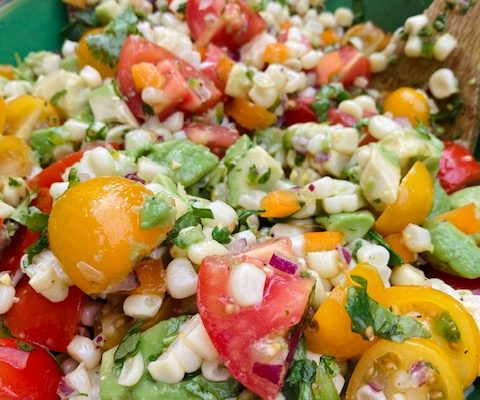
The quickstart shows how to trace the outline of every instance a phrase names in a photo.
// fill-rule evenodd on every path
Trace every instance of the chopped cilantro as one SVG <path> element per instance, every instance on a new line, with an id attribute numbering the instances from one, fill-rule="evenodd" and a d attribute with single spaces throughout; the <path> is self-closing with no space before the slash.
<path id="1" fill-rule="evenodd" d="M 456 343 L 460 340 L 461 336 L 460 330 L 451 316 L 448 312 L 444 312 L 436 318 L 433 329 L 437 333 L 450 343 Z"/>
<path id="2" fill-rule="evenodd" d="M 27 256 L 28 265 L 30 265 L 32 262 L 34 257 L 40 253 L 44 249 L 48 248 L 49 243 L 48 240 L 48 236 L 46 230 L 45 230 L 40 236 L 38 240 L 33 243 L 33 244 L 26 248 L 25 253 Z M 24 265 L 25 268 L 27 265 Z"/>
<path id="3" fill-rule="evenodd" d="M 178 12 L 176 13 L 180 13 L 184 14 L 186 10 L 187 2 L 186 2 L 179 4 L 176 11 Z"/>
<path id="4" fill-rule="evenodd" d="M 259 184 L 263 184 L 267 182 L 270 178 L 271 174 L 271 170 L 272 169 L 268 168 L 267 172 L 266 172 L 259 177 L 258 182 Z"/>
<path id="5" fill-rule="evenodd" d="M 199 218 L 212 219 L 214 218 L 212 210 L 208 208 L 197 208 L 193 206 L 192 205 L 193 214 Z"/>
<path id="6" fill-rule="evenodd" d="M 447 17 L 446 13 L 444 13 L 437 16 L 437 17 L 433 23 L 433 27 L 439 32 L 443 32 L 445 29 L 447 21 Z"/>
<path id="7" fill-rule="evenodd" d="M 422 42 L 421 52 L 421 56 L 428 59 L 433 59 L 434 55 L 433 56 L 434 42 L 430 40 L 426 40 Z"/>
<path id="8" fill-rule="evenodd" d="M 67 90 L 65 89 L 56 93 L 51 97 L 50 102 L 55 105 L 59 105 L 58 104 L 60 100 L 67 92 Z"/>
<path id="9" fill-rule="evenodd" d="M 16 340 L 18 350 L 19 349 L 26 352 L 30 352 L 34 350 L 36 347 L 31 344 L 30 344 L 19 339 Z"/>
<path id="10" fill-rule="evenodd" d="M 15 221 L 31 230 L 36 232 L 40 232 L 44 230 L 47 226 L 48 222 L 48 214 L 44 213 L 37 208 L 33 206 L 28 206 L 31 199 L 27 197 L 16 209 L 12 216 L 9 218 L 14 221 Z"/>
<path id="11" fill-rule="evenodd" d="M 335 105 L 343 101 L 351 98 L 351 94 L 341 86 L 337 85 L 324 85 L 317 93 L 315 97 L 315 101 L 311 105 L 315 113 L 317 114 L 317 118 L 319 122 L 323 122 L 327 120 L 328 112 L 329 109 L 332 104 Z"/>
<path id="12" fill-rule="evenodd" d="M 128 331 L 123 338 L 119 345 L 114 354 L 114 361 L 119 370 L 123 364 L 125 360 L 137 354 L 139 350 L 141 330 L 140 332 L 141 322 L 136 322 Z"/>
<path id="13" fill-rule="evenodd" d="M 8 179 L 8 186 L 13 187 L 18 187 L 22 186 L 21 182 L 14 178 L 10 177 Z"/>
<path id="14" fill-rule="evenodd" d="M 402 265 L 404 262 L 402 258 L 386 243 L 381 235 L 376 232 L 372 230 L 369 230 L 365 236 L 365 239 L 373 243 L 381 246 L 388 250 L 390 257 L 389 264 L 393 265 L 394 266 Z"/>
<path id="15" fill-rule="evenodd" d="M 430 121 L 434 124 L 441 123 L 443 122 L 454 123 L 458 115 L 462 109 L 464 105 L 463 100 L 458 97 L 454 97 L 446 106 L 446 110 L 441 111 L 436 114 L 431 115 Z"/>
<path id="16" fill-rule="evenodd" d="M 226 227 L 219 228 L 217 226 L 213 228 L 212 233 L 212 238 L 218 242 L 222 244 L 227 244 L 231 242 L 230 235 L 230 230 Z"/>
<path id="17" fill-rule="evenodd" d="M 250 166 L 247 176 L 247 182 L 251 185 L 255 184 L 256 180 L 257 182 L 258 175 L 258 171 L 255 164 L 254 164 Z"/>
<path id="18" fill-rule="evenodd" d="M 71 168 L 69 171 L 68 176 L 69 188 L 70 188 L 79 183 L 80 183 L 80 180 L 78 176 L 77 169 L 75 168 Z"/>
<path id="19" fill-rule="evenodd" d="M 68 39 L 74 41 L 78 41 L 83 35 L 86 31 L 92 28 L 100 25 L 96 15 L 95 8 L 91 8 L 91 9 L 75 11 L 72 14 L 71 22 L 67 25 L 61 30 L 60 34 L 64 39 Z"/>
<path id="20" fill-rule="evenodd" d="M 252 215 L 257 215 L 265 211 L 263 210 L 239 210 L 237 211 L 238 219 L 238 227 L 236 231 L 240 230 L 242 226 L 247 226 L 247 219 Z"/>

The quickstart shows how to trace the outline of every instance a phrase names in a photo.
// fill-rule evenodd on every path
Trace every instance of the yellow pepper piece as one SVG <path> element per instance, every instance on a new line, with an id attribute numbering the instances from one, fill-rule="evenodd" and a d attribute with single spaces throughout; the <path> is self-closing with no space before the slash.
<path id="1" fill-rule="evenodd" d="M 295 193 L 283 190 L 279 190 L 268 193 L 261 201 L 260 206 L 264 211 L 260 216 L 267 218 L 284 218 L 290 216 L 301 208 L 297 197 Z"/>
<path id="2" fill-rule="evenodd" d="M 395 203 L 387 206 L 375 223 L 375 227 L 378 232 L 385 236 L 402 231 L 409 223 L 416 224 L 422 223 L 428 215 L 432 207 L 434 194 L 433 181 L 428 170 L 422 162 L 417 161 L 402 180 Z"/>
<path id="3" fill-rule="evenodd" d="M 344 239 L 344 235 L 342 232 L 332 231 L 326 231 L 324 232 L 308 232 L 304 233 L 305 244 L 304 246 L 305 252 L 325 251 L 330 250 L 335 250 L 336 246 L 341 244 Z"/>

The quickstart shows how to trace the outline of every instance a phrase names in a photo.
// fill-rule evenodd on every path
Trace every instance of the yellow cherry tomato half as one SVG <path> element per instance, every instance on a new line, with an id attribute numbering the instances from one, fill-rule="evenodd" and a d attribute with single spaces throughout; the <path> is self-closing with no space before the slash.
<path id="1" fill-rule="evenodd" d="M 122 177 L 99 177 L 75 185 L 59 198 L 54 205 L 49 219 L 48 230 L 49 243 L 52 251 L 75 284 L 86 293 L 99 293 L 105 291 L 109 286 L 120 282 L 131 272 L 137 261 L 149 254 L 164 238 L 170 227 L 140 229 L 140 212 L 145 200 L 152 192 L 141 184 Z"/>
<path id="2" fill-rule="evenodd" d="M 80 69 L 88 65 L 96 69 L 100 74 L 104 78 L 111 77 L 115 76 L 117 67 L 113 68 L 99 60 L 94 55 L 90 50 L 87 44 L 87 39 L 89 35 L 99 34 L 103 32 L 103 28 L 95 28 L 86 32 L 81 38 L 78 44 L 77 50 L 78 64 Z"/>
<path id="3" fill-rule="evenodd" d="M 420 122 L 426 125 L 429 125 L 430 109 L 426 96 L 417 90 L 409 87 L 403 87 L 396 90 L 386 97 L 383 106 L 385 112 L 390 112 L 396 117 L 406 117 L 414 127 Z"/>
<path id="4" fill-rule="evenodd" d="M 374 391 L 383 391 L 386 399 L 393 399 L 395 394 L 399 393 L 408 399 L 437 399 L 459 400 L 464 398 L 461 384 L 446 353 L 438 346 L 427 339 L 417 339 L 399 343 L 383 340 L 379 340 L 367 351 L 363 355 L 355 368 L 347 389 L 346 400 L 354 400 L 360 398 L 359 392 L 364 391 L 369 391 L 369 387 Z M 365 395 L 361 398 L 371 398 Z"/>
<path id="5" fill-rule="evenodd" d="M 2 134 L 5 126 L 6 120 L 7 108 L 7 104 L 3 98 L 1 96 L 0 99 L 0 134 Z"/>
<path id="6" fill-rule="evenodd" d="M 45 128 L 49 126 L 58 126 L 60 123 L 60 117 L 57 111 L 53 105 L 44 99 L 30 95 L 23 95 L 13 99 L 7 103 L 6 119 L 5 134 L 10 135 L 17 136 L 23 139 L 28 140 L 32 132 L 37 129 Z"/>
<path id="7" fill-rule="evenodd" d="M 361 335 L 351 331 L 351 320 L 345 308 L 348 287 L 358 285 L 350 277 L 356 275 L 366 279 L 368 284 L 367 289 L 368 294 L 374 299 L 380 302 L 384 291 L 384 287 L 381 278 L 373 267 L 365 264 L 359 264 L 347 274 L 344 285 L 336 287 L 330 295 L 320 306 L 314 316 L 312 326 L 306 328 L 305 333 L 308 349 L 316 353 L 334 356 L 340 359 L 348 359 L 356 356 L 362 353 L 372 345 L 372 342 L 363 339 Z"/>
<path id="8" fill-rule="evenodd" d="M 375 51 L 379 50 L 385 39 L 385 34 L 381 29 L 370 22 L 365 23 L 357 24 L 348 29 L 342 39 L 342 44 L 348 44 L 350 40 L 354 37 L 361 39 L 363 44 L 362 53 L 369 54 Z"/>
<path id="9" fill-rule="evenodd" d="M 415 224 L 421 224 L 428 215 L 432 207 L 434 194 L 433 181 L 429 172 L 422 162 L 417 161 L 405 176 L 400 185 L 396 201 L 392 204 L 387 206 L 375 223 L 375 227 L 378 232 L 385 236 L 400 232 L 410 223 Z"/>
<path id="10" fill-rule="evenodd" d="M 30 147 L 26 144 L 24 140 L 18 137 L 10 136 L 0 136 L 0 176 L 6 177 L 9 176 L 27 177 L 30 173 L 32 168 L 32 155 Z"/>
<path id="11" fill-rule="evenodd" d="M 427 324 L 432 335 L 431 340 L 443 349 L 452 363 L 464 387 L 470 386 L 477 376 L 480 358 L 480 335 L 476 324 L 473 318 L 461 303 L 445 293 L 428 287 L 406 286 L 397 286 L 385 289 L 385 300 L 388 306 L 394 307 L 394 311 L 401 315 L 410 315 Z"/>

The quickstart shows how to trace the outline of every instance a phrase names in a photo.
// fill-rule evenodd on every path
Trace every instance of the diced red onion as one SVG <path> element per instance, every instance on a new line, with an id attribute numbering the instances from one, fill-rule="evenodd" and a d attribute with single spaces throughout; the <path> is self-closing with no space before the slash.
<path id="1" fill-rule="evenodd" d="M 105 343 L 105 338 L 103 334 L 104 333 L 100 333 L 100 334 L 96 336 L 93 340 L 97 348 L 98 348 L 102 347 Z"/>
<path id="2" fill-rule="evenodd" d="M 405 127 L 411 127 L 412 125 L 409 120 L 408 118 L 404 117 L 395 117 L 394 119 L 400 126 Z"/>
<path id="3" fill-rule="evenodd" d="M 337 245 L 336 248 L 340 255 L 347 265 L 349 265 L 352 259 L 352 257 L 349 251 L 344 247 L 340 245 Z"/>
<path id="4" fill-rule="evenodd" d="M 96 319 L 101 310 L 103 306 L 103 304 L 98 302 L 92 301 L 87 301 L 83 308 L 82 314 L 81 317 L 81 323 L 86 326 L 94 326 L 95 324 Z"/>
<path id="5" fill-rule="evenodd" d="M 67 358 L 67 359 L 63 361 L 61 365 L 62 369 L 62 370 L 65 375 L 73 371 L 78 367 L 79 363 L 75 360 L 72 358 Z"/>
<path id="6" fill-rule="evenodd" d="M 323 152 L 317 152 L 314 157 L 315 162 L 324 162 L 328 161 L 330 157 L 329 153 Z"/>
<path id="7" fill-rule="evenodd" d="M 235 252 L 234 253 L 243 251 L 248 247 L 247 240 L 244 238 L 240 238 L 233 241 L 227 245 L 227 249 L 231 252 Z"/>
<path id="8" fill-rule="evenodd" d="M 372 390 L 378 393 L 382 391 L 383 390 L 382 387 L 378 384 L 374 382 L 370 382 L 368 385 Z"/>
<path id="9" fill-rule="evenodd" d="M 10 276 L 11 281 L 11 285 L 15 287 L 18 283 L 23 277 L 24 275 L 23 271 L 19 268 L 12 272 Z"/>
<path id="10" fill-rule="evenodd" d="M 418 387 L 425 385 L 428 379 L 428 373 L 430 368 L 422 361 L 421 361 L 414 364 L 413 364 L 409 371 L 415 382 L 417 383 Z"/>
<path id="11" fill-rule="evenodd" d="M 144 184 L 146 183 L 146 181 L 138 176 L 136 173 L 132 173 L 125 175 L 125 178 Z"/>
<path id="12" fill-rule="evenodd" d="M 291 336 L 290 338 L 289 345 L 289 351 L 286 360 L 287 367 L 288 367 L 293 359 L 296 350 L 300 341 L 300 340 L 302 333 L 302 329 L 301 329 L 297 327 L 297 328 Z"/>
<path id="13" fill-rule="evenodd" d="M 309 184 L 308 186 L 308 190 L 311 192 L 312 192 L 316 189 L 315 188 L 314 184 Z"/>
<path id="14" fill-rule="evenodd" d="M 77 391 L 66 381 L 64 377 L 62 377 L 59 383 L 57 390 L 57 394 L 62 400 L 67 399 L 73 394 Z"/>
<path id="15" fill-rule="evenodd" d="M 269 262 L 269 265 L 279 270 L 288 274 L 293 275 L 297 272 L 298 268 L 298 265 L 290 261 L 279 256 L 274 253 L 271 258 Z"/>
<path id="16" fill-rule="evenodd" d="M 255 362 L 252 369 L 252 373 L 253 373 L 271 382 L 276 385 L 279 385 L 281 382 L 281 378 L 284 367 L 284 365 L 276 364 L 268 364 L 257 362 Z"/>
<path id="17" fill-rule="evenodd" d="M 31 352 L 21 350 L 16 348 L 13 348 L 5 346 L 0 346 L 0 359 L 7 363 L 13 367 L 19 370 L 23 370 L 26 366 Z"/>

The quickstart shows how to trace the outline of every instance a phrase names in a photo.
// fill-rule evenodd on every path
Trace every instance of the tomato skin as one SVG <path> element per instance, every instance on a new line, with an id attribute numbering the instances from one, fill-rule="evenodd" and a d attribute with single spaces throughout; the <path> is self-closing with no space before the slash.
<path id="1" fill-rule="evenodd" d="M 199 80 L 210 94 L 209 99 L 201 99 L 194 107 L 192 101 L 192 96 L 199 97 L 193 90 L 189 88 L 189 102 L 180 104 L 179 108 L 184 111 L 200 113 L 215 105 L 219 100 L 221 96 L 221 92 L 217 89 L 215 85 L 206 75 L 178 57 L 169 51 L 146 40 L 135 36 L 129 36 L 123 45 L 118 66 L 117 80 L 122 94 L 127 97 L 127 103 L 134 114 L 138 117 L 145 118 L 143 110 L 143 104 L 140 93 L 136 91 L 131 71 L 131 66 L 143 62 L 151 63 L 156 65 L 163 61 L 171 61 L 185 79 L 195 79 Z M 176 109 L 171 107 L 167 110 L 162 112 L 161 118 L 165 118 Z"/>
<path id="2" fill-rule="evenodd" d="M 440 161 L 440 168 L 438 174 L 438 178 L 442 187 L 449 193 L 459 190 L 469 185 L 475 184 L 480 181 L 480 162 L 476 161 L 466 148 L 456 143 L 449 141 L 444 141 L 444 149 Z"/>
<path id="3" fill-rule="evenodd" d="M 25 352 L 19 348 L 19 340 L 12 338 L 2 338 L 0 341 L 0 398 L 12 400 L 50 400 L 59 399 L 56 393 L 62 374 L 54 359 L 46 351 L 39 347 L 35 347 L 31 352 Z"/>
<path id="4" fill-rule="evenodd" d="M 339 124 L 346 127 L 352 127 L 357 123 L 357 119 L 354 117 L 348 114 L 341 111 L 337 108 L 333 108 L 328 111 L 328 121 L 333 125 Z"/>
<path id="5" fill-rule="evenodd" d="M 199 283 L 197 295 L 197 305 L 206 330 L 230 373 L 246 387 L 264 399 L 273 400 L 279 391 L 282 384 L 275 384 L 253 373 L 253 365 L 257 361 L 253 351 L 254 345 L 262 339 L 282 335 L 300 322 L 308 302 L 308 298 L 313 285 L 311 279 L 304 279 L 294 275 L 288 275 L 276 270 L 268 277 L 265 285 L 263 302 L 258 306 L 245 307 L 230 313 L 225 310 L 229 297 L 229 282 L 230 270 L 235 263 L 251 262 L 259 266 L 268 261 L 273 251 L 284 256 L 284 252 L 292 252 L 288 239 L 278 241 L 279 245 L 275 247 L 275 241 L 266 242 L 265 246 L 260 245 L 247 252 L 219 257 L 206 257 L 199 270 Z"/>
<path id="6" fill-rule="evenodd" d="M 370 63 L 367 57 L 363 54 L 359 52 L 354 48 L 350 46 L 341 46 L 339 50 L 340 57 L 344 66 L 341 69 L 338 76 L 339 81 L 346 87 L 352 86 L 356 78 L 363 77 L 370 81 L 372 73 Z"/>
<path id="7" fill-rule="evenodd" d="M 299 123 L 313 122 L 317 122 L 317 116 L 314 111 L 311 105 L 315 99 L 312 97 L 299 97 L 294 100 L 295 104 L 292 108 L 287 109 L 284 113 L 284 126 L 288 126 Z"/>
<path id="8" fill-rule="evenodd" d="M 50 301 L 42 295 L 37 293 L 29 284 L 27 279 L 23 279 L 16 287 L 16 295 L 19 299 L 5 315 L 5 324 L 10 330 L 14 336 L 45 346 L 51 350 L 65 352 L 68 345 L 75 335 L 79 324 L 81 315 L 86 297 L 84 293 L 74 286 L 70 286 L 68 296 L 64 301 L 56 303 Z"/>
<path id="9" fill-rule="evenodd" d="M 233 50 L 238 49 L 257 35 L 265 30 L 266 26 L 265 22 L 258 13 L 254 12 L 245 0 L 237 0 L 227 2 L 223 0 L 191 0 L 187 2 L 186 13 L 187 23 L 197 44 L 201 46 L 206 46 L 210 42 L 218 46 L 225 46 Z M 207 25 L 205 17 L 209 21 Z"/>
<path id="10" fill-rule="evenodd" d="M 219 125 L 212 125 L 195 122 L 196 123 L 191 123 L 184 127 L 184 130 L 188 138 L 195 143 L 204 145 L 210 148 L 216 155 L 222 156 L 227 148 L 234 144 L 240 136 L 237 130 L 229 129 Z"/>
<path id="11" fill-rule="evenodd" d="M 22 226 L 18 230 L 13 237 L 12 241 L 8 247 L 1 253 L 0 260 L 0 270 L 2 271 L 15 272 L 20 266 L 20 261 L 23 256 L 26 249 L 31 245 L 39 238 L 39 234 L 35 232 L 29 230 Z"/>
<path id="12" fill-rule="evenodd" d="M 450 286 L 457 290 L 464 289 L 472 291 L 475 295 L 480 295 L 480 278 L 474 279 L 463 278 L 459 276 L 453 275 L 448 274 L 430 266 L 428 267 L 424 267 L 422 268 L 427 278 L 435 278 L 440 279 Z"/>

